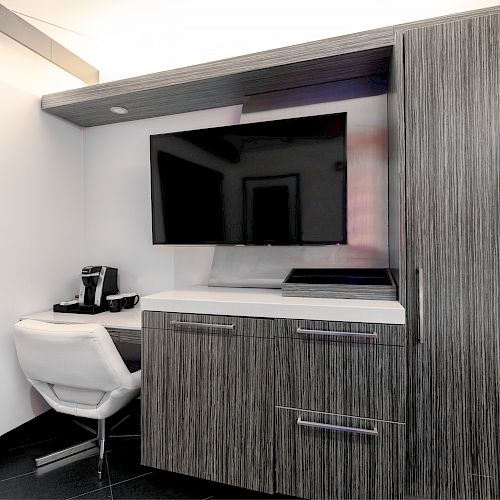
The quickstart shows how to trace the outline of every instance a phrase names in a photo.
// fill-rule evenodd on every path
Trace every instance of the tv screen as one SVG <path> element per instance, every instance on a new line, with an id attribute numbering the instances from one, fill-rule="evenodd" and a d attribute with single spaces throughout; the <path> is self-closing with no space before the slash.
<path id="1" fill-rule="evenodd" d="M 346 243 L 346 113 L 332 114 L 154 135 L 150 139 L 153 239 L 154 244 L 237 244 L 260 245 L 301 245 Z"/>

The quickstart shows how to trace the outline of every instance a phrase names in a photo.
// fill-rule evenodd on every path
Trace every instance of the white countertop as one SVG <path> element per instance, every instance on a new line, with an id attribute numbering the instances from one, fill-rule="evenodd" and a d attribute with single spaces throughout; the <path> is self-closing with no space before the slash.
<path id="1" fill-rule="evenodd" d="M 54 312 L 51 310 L 22 316 L 21 319 L 30 319 L 54 323 L 66 323 L 73 324 L 96 323 L 108 328 L 131 330 L 141 330 L 141 308 L 137 306 L 132 309 L 125 309 L 119 312 L 113 313 L 108 311 L 92 315 L 85 314 L 63 313 Z"/>
<path id="2" fill-rule="evenodd" d="M 287 297 L 281 296 L 281 290 L 273 289 L 211 287 L 201 285 L 182 289 L 172 290 L 141 297 L 142 310 L 239 316 L 302 319 L 370 323 L 405 324 L 405 312 L 403 306 L 396 301 L 361 300 L 349 299 L 330 299 Z"/>

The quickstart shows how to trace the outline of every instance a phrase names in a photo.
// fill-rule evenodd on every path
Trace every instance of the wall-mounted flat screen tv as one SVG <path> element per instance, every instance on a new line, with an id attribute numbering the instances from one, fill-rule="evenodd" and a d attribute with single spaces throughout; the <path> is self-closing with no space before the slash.
<path id="1" fill-rule="evenodd" d="M 150 137 L 153 243 L 179 245 L 208 244 L 284 245 L 346 244 L 346 203 L 347 181 L 346 144 L 346 113 L 333 114 L 238 125 L 154 135 Z"/>

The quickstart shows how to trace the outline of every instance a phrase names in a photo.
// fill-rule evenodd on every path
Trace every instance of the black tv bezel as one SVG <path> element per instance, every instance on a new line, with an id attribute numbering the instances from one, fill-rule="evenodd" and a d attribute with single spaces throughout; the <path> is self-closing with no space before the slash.
<path id="1" fill-rule="evenodd" d="M 184 246 L 188 247 L 205 246 L 249 246 L 262 247 L 266 246 L 283 247 L 294 247 L 340 245 L 348 245 L 347 222 L 347 206 L 348 184 L 347 167 L 348 169 L 347 152 L 347 112 L 332 113 L 271 120 L 215 127 L 209 127 L 156 134 L 150 134 L 150 187 L 152 244 L 164 246 Z M 323 116 L 338 116 L 345 115 L 345 130 L 343 136 L 345 156 L 344 162 L 346 171 L 346 176 L 344 190 L 343 216 L 342 225 L 343 239 L 339 240 L 312 242 L 305 242 L 285 244 L 261 243 L 250 243 L 243 241 L 202 241 L 194 243 L 180 243 L 156 241 L 155 234 L 154 208 L 155 204 L 152 173 L 153 167 L 153 153 L 152 142 L 154 137 L 180 134 L 186 132 L 193 132 L 205 130 L 224 129 L 228 129 L 248 125 L 254 125 L 260 123 L 271 123 L 283 121 L 292 121 Z"/>

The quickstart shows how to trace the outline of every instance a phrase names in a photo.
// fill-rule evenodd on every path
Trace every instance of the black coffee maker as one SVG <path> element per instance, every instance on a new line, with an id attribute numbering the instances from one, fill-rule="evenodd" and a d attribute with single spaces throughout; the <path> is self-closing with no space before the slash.
<path id="1" fill-rule="evenodd" d="M 117 278 L 119 271 L 115 268 L 103 266 L 87 266 L 82 269 L 81 278 L 82 282 L 80 287 L 79 298 L 79 304 L 80 308 L 98 308 L 102 310 L 107 310 L 108 308 L 106 297 L 118 293 Z"/>
<path id="2" fill-rule="evenodd" d="M 86 314 L 96 314 L 108 310 L 109 308 L 106 298 L 109 295 L 119 294 L 118 283 L 117 284 L 118 272 L 117 268 L 102 266 L 87 266 L 82 269 L 81 276 L 81 282 L 78 300 L 66 302 L 54 305 L 53 311 L 58 312 L 62 312 Z"/>

